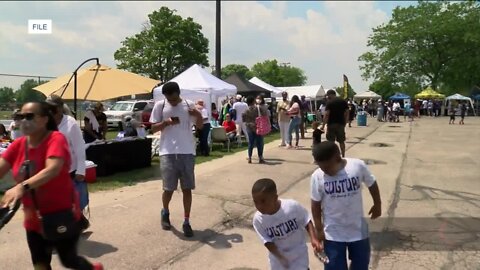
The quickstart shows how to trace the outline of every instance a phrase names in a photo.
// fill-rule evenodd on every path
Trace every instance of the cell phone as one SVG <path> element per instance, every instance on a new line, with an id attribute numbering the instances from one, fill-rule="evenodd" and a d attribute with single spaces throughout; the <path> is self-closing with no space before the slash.
<path id="1" fill-rule="evenodd" d="M 176 123 L 179 123 L 180 122 L 179 117 L 171 117 L 171 120 Z"/>

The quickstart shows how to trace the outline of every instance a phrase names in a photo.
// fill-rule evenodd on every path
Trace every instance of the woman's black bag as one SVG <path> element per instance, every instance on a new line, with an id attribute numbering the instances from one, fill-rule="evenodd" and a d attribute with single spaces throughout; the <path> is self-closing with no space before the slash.
<path id="1" fill-rule="evenodd" d="M 40 215 L 38 204 L 35 196 L 35 192 L 32 188 L 31 192 L 32 200 L 38 216 L 41 222 L 42 228 L 42 234 L 45 239 L 51 241 L 59 241 L 69 239 L 75 236 L 80 232 L 80 228 L 78 220 L 76 220 L 73 210 L 74 193 L 72 193 L 72 208 L 52 213 Z M 24 181 L 30 177 L 30 171 L 32 164 L 28 157 L 28 140 L 26 140 L 25 157 L 24 165 L 25 175 Z M 73 189 L 72 192 L 76 192 Z"/>

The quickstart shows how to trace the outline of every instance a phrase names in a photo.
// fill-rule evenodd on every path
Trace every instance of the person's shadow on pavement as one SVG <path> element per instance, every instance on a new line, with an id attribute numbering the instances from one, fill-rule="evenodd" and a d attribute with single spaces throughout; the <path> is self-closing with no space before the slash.
<path id="1" fill-rule="evenodd" d="M 91 258 L 98 258 L 106 254 L 111 253 L 118 251 L 118 248 L 115 247 L 109 244 L 99 242 L 87 239 L 91 236 L 92 232 L 86 232 L 81 235 L 79 243 L 79 254 L 81 254 L 87 256 Z"/>
<path id="2" fill-rule="evenodd" d="M 197 241 L 208 245 L 216 249 L 222 249 L 231 248 L 233 243 L 243 243 L 243 236 L 237 233 L 225 235 L 226 234 L 216 232 L 210 229 L 206 229 L 202 231 L 194 230 L 194 237 L 188 238 L 184 236 L 182 231 L 177 230 L 176 228 L 172 226 L 171 230 L 175 236 L 176 236 L 180 239 L 187 241 Z"/>

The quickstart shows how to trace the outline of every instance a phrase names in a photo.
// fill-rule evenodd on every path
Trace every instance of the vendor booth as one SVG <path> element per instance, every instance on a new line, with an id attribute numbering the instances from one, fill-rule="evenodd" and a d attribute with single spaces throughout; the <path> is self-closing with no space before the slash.
<path id="1" fill-rule="evenodd" d="M 282 90 L 267 83 L 260 79 L 256 77 L 254 77 L 248 81 L 272 92 L 271 95 L 272 97 L 276 97 L 280 96 L 281 97 Z"/>
<path id="2" fill-rule="evenodd" d="M 237 92 L 239 94 L 243 96 L 256 96 L 261 95 L 265 98 L 270 98 L 272 95 L 272 91 L 269 90 L 263 87 L 246 80 L 238 74 L 234 73 L 225 79 L 225 81 L 231 84 L 236 86 Z"/>
<path id="3" fill-rule="evenodd" d="M 306 100 L 310 101 L 311 108 L 315 110 L 316 111 L 318 107 L 317 101 L 319 101 L 325 98 L 325 91 L 323 86 L 321 85 L 306 85 L 304 86 L 281 87 L 277 87 L 280 89 L 287 92 L 290 100 L 293 95 L 298 95 L 296 96 L 300 97 L 304 95 Z M 280 96 L 278 97 L 281 97 L 281 93 Z"/>
<path id="4" fill-rule="evenodd" d="M 204 100 L 207 110 L 211 113 L 211 102 L 217 103 L 218 99 L 223 97 L 236 95 L 237 87 L 222 80 L 209 73 L 199 65 L 195 64 L 171 80 L 169 81 L 177 82 L 180 88 L 182 97 L 194 101 L 200 99 Z M 153 97 L 156 102 L 164 99 L 162 92 L 162 86 L 156 87 L 153 91 Z"/>
<path id="5" fill-rule="evenodd" d="M 445 115 L 449 114 L 448 113 L 448 107 L 449 109 L 451 105 L 456 106 L 461 102 L 467 102 L 468 106 L 467 115 L 471 114 L 476 115 L 476 113 L 474 109 L 474 105 L 472 99 L 457 93 L 456 94 L 449 96 L 445 98 Z M 461 112 L 457 112 L 458 115 Z"/>
<path id="6" fill-rule="evenodd" d="M 383 98 L 380 95 L 372 91 L 368 90 L 367 91 L 354 95 L 354 100 L 361 100 L 365 99 L 367 100 L 371 99 L 376 100 Z"/>
<path id="7" fill-rule="evenodd" d="M 398 92 L 394 95 L 390 97 L 389 96 L 389 100 L 398 101 L 403 101 L 407 99 L 410 100 L 411 98 L 411 97 L 403 93 Z"/>
<path id="8" fill-rule="evenodd" d="M 416 95 L 415 94 L 415 98 L 420 99 L 444 99 L 445 97 L 446 96 L 442 94 L 437 92 L 430 87 L 428 87 Z"/>

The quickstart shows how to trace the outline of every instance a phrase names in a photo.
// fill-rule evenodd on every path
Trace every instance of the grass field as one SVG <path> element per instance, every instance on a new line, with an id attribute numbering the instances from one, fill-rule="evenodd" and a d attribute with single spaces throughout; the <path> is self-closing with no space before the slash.
<path id="1" fill-rule="evenodd" d="M 159 158 L 157 156 L 152 159 L 151 166 L 146 168 L 138 169 L 126 172 L 119 172 L 113 175 L 102 177 L 98 177 L 96 182 L 89 184 L 89 190 L 93 192 L 103 190 L 110 190 L 126 186 L 130 186 L 140 182 L 144 182 L 161 178 L 159 166 Z M 208 157 L 202 156 L 196 156 L 196 164 L 201 164 L 201 163 L 224 157 L 224 156 L 233 154 L 247 149 L 247 144 L 243 142 L 242 146 L 238 147 L 237 144 L 232 144 L 229 152 L 220 144 L 214 144 L 212 151 Z M 280 138 L 278 131 L 265 137 L 265 144 L 271 142 Z M 117 135 L 118 131 L 109 131 L 107 134 L 107 139 L 114 139 Z M 0 190 L 0 199 L 3 193 Z"/>
<path id="2" fill-rule="evenodd" d="M 151 167 L 124 172 L 120 172 L 110 176 L 102 177 L 98 177 L 96 182 L 89 184 L 89 190 L 93 192 L 101 190 L 110 190 L 125 186 L 135 185 L 137 183 L 161 178 L 159 166 L 159 158 L 155 156 L 152 160 Z M 223 157 L 238 152 L 243 151 L 247 149 L 247 144 L 243 143 L 242 147 L 237 147 L 236 144 L 231 145 L 230 152 L 220 144 L 215 144 L 212 151 L 208 157 L 202 156 L 196 156 L 196 164 L 198 164 Z M 265 137 L 265 144 L 271 142 L 280 138 L 280 134 L 276 132 Z M 107 137 L 114 138 L 118 132 L 111 132 L 107 133 Z"/>

